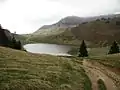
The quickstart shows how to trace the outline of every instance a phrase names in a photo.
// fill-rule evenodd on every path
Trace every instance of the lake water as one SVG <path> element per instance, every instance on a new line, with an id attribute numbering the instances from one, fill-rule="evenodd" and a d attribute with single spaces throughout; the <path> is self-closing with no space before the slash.
<path id="1" fill-rule="evenodd" d="M 28 52 L 35 53 L 44 54 L 48 54 L 58 56 L 70 56 L 72 55 L 68 54 L 68 50 L 69 52 L 71 48 L 70 46 L 62 45 L 50 44 L 46 44 L 40 43 L 38 44 L 30 44 L 24 45 L 24 47 Z"/>

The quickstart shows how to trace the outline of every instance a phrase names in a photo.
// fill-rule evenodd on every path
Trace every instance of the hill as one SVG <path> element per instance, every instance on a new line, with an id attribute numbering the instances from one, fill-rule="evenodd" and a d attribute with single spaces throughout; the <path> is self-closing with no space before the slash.
<path id="1" fill-rule="evenodd" d="M 109 88 L 110 86 L 112 90 L 119 90 L 120 88 L 120 75 L 119 71 L 120 65 L 120 59 L 119 61 L 120 56 L 119 54 L 111 55 L 94 56 L 82 59 L 81 58 L 73 57 L 58 57 L 47 55 L 42 55 L 30 53 L 25 52 L 3 47 L 0 47 L 0 89 L 3 90 L 17 90 L 15 89 L 22 90 L 80 90 L 97 90 L 93 87 L 100 88 L 102 87 L 96 87 L 98 79 L 104 80 L 101 84 L 105 83 L 105 87 Z M 114 87 L 112 85 L 114 82 Z M 115 87 L 116 89 L 112 89 Z"/>
<path id="2" fill-rule="evenodd" d="M 71 29 L 71 31 L 77 39 L 82 40 L 90 41 L 95 43 L 96 44 L 102 45 L 103 46 L 109 44 L 115 40 L 119 42 L 120 38 L 119 33 L 120 35 L 120 17 L 114 17 L 116 18 L 108 19 L 102 19 L 94 21 L 84 24 L 80 24 L 80 25 L 76 27 Z"/>
<path id="3" fill-rule="evenodd" d="M 81 61 L 77 61 L 77 59 L 73 58 L 69 59 L 71 58 L 58 57 L 47 55 L 41 55 L 29 53 L 21 51 L 15 50 L 8 48 L 0 47 L 0 89 L 3 90 L 79 90 L 77 89 L 84 90 L 91 90 L 91 85 L 89 79 L 85 73 L 81 66 L 82 62 Z"/>

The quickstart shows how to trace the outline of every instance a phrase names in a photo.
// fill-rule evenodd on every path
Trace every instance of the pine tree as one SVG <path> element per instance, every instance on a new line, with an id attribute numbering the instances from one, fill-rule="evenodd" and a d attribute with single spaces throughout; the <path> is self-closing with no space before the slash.
<path id="1" fill-rule="evenodd" d="M 110 48 L 109 53 L 107 54 L 111 54 L 120 53 L 119 47 L 116 41 L 115 40 Z"/>
<path id="2" fill-rule="evenodd" d="M 84 41 L 85 40 L 83 40 L 79 50 L 79 57 L 87 57 L 88 55 L 88 53 L 86 45 Z"/>

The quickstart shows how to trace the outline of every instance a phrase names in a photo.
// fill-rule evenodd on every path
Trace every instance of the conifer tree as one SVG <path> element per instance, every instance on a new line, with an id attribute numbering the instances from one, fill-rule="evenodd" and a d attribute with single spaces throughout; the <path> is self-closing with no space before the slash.
<path id="1" fill-rule="evenodd" d="M 116 41 L 115 40 L 110 48 L 109 53 L 107 54 L 111 54 L 120 53 L 119 47 Z"/>
<path id="2" fill-rule="evenodd" d="M 88 53 L 86 45 L 83 39 L 81 46 L 80 44 L 79 55 L 79 57 L 87 57 L 88 55 Z"/>

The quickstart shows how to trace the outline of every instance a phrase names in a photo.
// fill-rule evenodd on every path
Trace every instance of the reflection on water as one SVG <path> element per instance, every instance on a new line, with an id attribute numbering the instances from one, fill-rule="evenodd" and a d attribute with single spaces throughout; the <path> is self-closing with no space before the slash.
<path id="1" fill-rule="evenodd" d="M 54 55 L 59 56 L 71 56 L 71 55 L 67 53 L 71 48 L 70 46 L 62 45 L 50 44 L 46 44 L 41 43 L 37 44 L 28 44 L 23 47 L 29 52 L 35 53 L 46 54 Z"/>

